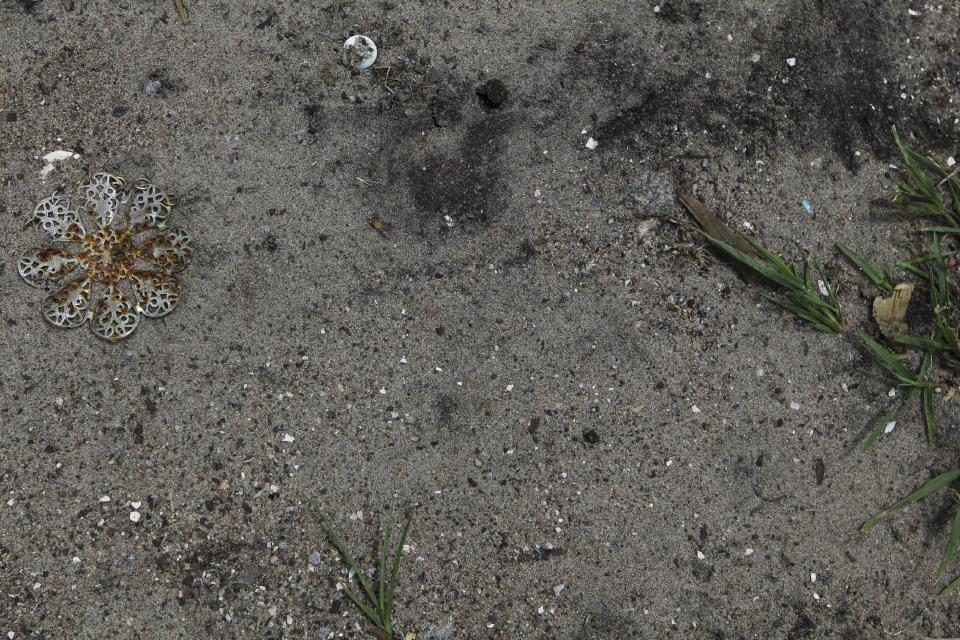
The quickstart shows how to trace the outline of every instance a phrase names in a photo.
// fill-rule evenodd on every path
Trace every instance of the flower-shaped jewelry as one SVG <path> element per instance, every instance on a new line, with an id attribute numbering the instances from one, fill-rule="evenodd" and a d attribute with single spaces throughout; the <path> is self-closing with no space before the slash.
<path id="1" fill-rule="evenodd" d="M 90 320 L 94 333 L 101 338 L 115 342 L 130 336 L 139 324 L 141 314 L 154 319 L 169 314 L 182 297 L 182 286 L 175 274 L 187 268 L 192 256 L 191 238 L 185 230 L 165 226 L 172 204 L 167 195 L 152 184 L 140 180 L 129 189 L 124 178 L 100 172 L 80 182 L 73 196 L 54 195 L 41 201 L 34 210 L 31 223 L 50 235 L 54 245 L 34 250 L 18 260 L 18 270 L 22 278 L 32 286 L 53 291 L 41 305 L 42 316 L 58 327 L 75 328 Z M 95 222 L 95 229 L 88 232 L 81 219 L 81 210 Z"/>

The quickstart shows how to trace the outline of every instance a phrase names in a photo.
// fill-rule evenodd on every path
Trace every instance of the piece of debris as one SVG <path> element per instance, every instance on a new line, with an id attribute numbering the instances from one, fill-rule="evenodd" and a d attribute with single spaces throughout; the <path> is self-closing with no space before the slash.
<path id="1" fill-rule="evenodd" d="M 376 45 L 373 40 L 364 35 L 353 35 L 344 42 L 343 47 L 342 61 L 345 66 L 360 71 L 368 68 L 373 65 L 377 58 L 378 52 Z"/>
<path id="2" fill-rule="evenodd" d="M 594 137 L 589 137 L 585 144 L 585 147 L 590 150 L 592 150 L 596 149 L 598 145 L 598 141 L 593 138 Z"/>
<path id="3" fill-rule="evenodd" d="M 40 179 L 44 179 L 55 169 L 55 163 L 70 159 L 75 160 L 81 158 L 80 154 L 67 150 L 58 150 L 49 153 L 43 156 L 43 160 L 45 163 L 44 167 L 40 170 L 39 175 Z"/>
<path id="4" fill-rule="evenodd" d="M 803 199 L 801 204 L 804 210 L 809 216 L 813 216 L 813 208 L 811 204 L 808 199 Z"/>
<path id="5" fill-rule="evenodd" d="M 172 312 L 181 300 L 182 289 L 178 274 L 190 264 L 193 252 L 190 234 L 181 228 L 167 226 L 173 201 L 154 185 L 144 180 L 131 183 L 119 176 L 94 172 L 79 184 L 72 193 L 54 195 L 39 201 L 29 223 L 45 233 L 54 244 L 31 250 L 20 258 L 17 264 L 18 273 L 27 285 L 52 292 L 40 305 L 41 316 L 55 327 L 75 328 L 87 324 L 99 338 L 115 342 L 125 339 L 135 331 L 143 317 L 160 318 Z M 70 152 L 55 152 L 44 157 L 49 161 L 67 156 L 80 157 Z M 75 269 L 78 277 L 63 279 Z"/>
<path id="6" fill-rule="evenodd" d="M 825 477 L 826 468 L 824 463 L 821 458 L 817 458 L 815 461 L 814 467 L 816 483 L 818 486 L 821 485 Z"/>
<path id="7" fill-rule="evenodd" d="M 182 0 L 174 0 L 175 4 L 175 8 L 180 19 L 182 24 L 189 24 L 189 15 L 187 10 Z"/>
<path id="8" fill-rule="evenodd" d="M 157 95 L 162 88 L 162 82 L 157 79 L 151 79 L 145 82 L 143 90 L 145 95 L 149 97 L 153 97 Z"/>
<path id="9" fill-rule="evenodd" d="M 786 62 L 788 66 L 793 67 L 795 66 L 797 62 L 797 58 L 796 57 L 786 58 Z"/>
<path id="10" fill-rule="evenodd" d="M 379 216 L 375 216 L 370 218 L 368 222 L 371 227 L 377 231 L 381 231 L 385 229 L 386 225 L 385 221 Z"/>
<path id="11" fill-rule="evenodd" d="M 679 199 L 681 203 L 690 213 L 703 230 L 708 234 L 727 243 L 749 255 L 756 255 L 755 251 L 749 243 L 736 233 L 705 205 L 697 199 L 691 196 L 680 196 Z"/>
<path id="12" fill-rule="evenodd" d="M 498 79 L 491 79 L 477 89 L 477 93 L 484 105 L 490 108 L 495 109 L 499 108 L 506 100 L 508 96 L 508 92 L 504 83 Z"/>
<path id="13" fill-rule="evenodd" d="M 873 303 L 873 312 L 874 318 L 881 332 L 886 337 L 892 339 L 895 334 L 904 334 L 909 330 L 904 319 L 914 288 L 914 284 L 897 284 L 893 293 L 888 297 L 876 296 Z"/>

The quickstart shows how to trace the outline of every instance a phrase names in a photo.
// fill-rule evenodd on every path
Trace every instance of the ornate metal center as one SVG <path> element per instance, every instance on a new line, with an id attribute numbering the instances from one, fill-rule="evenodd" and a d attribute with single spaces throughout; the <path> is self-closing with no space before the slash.
<path id="1" fill-rule="evenodd" d="M 80 259 L 82 267 L 89 278 L 99 282 L 113 284 L 130 277 L 134 267 L 136 254 L 134 245 L 132 241 L 123 230 L 117 231 L 109 225 L 93 234 L 86 234 L 83 239 L 81 252 L 76 256 Z"/>

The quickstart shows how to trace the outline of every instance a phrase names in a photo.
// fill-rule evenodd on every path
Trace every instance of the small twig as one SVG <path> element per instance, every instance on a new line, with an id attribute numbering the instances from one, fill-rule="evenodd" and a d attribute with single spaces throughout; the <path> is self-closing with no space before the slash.
<path id="1" fill-rule="evenodd" d="M 187 10 L 182 0 L 174 0 L 176 10 L 180 19 L 183 24 L 189 24 L 189 15 Z"/>
<path id="2" fill-rule="evenodd" d="M 937 185 L 939 187 L 946 183 L 947 181 L 960 174 L 960 167 L 943 178 Z"/>

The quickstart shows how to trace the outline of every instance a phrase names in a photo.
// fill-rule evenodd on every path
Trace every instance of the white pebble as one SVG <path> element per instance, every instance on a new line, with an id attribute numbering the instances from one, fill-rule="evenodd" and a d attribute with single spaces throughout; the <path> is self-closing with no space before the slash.
<path id="1" fill-rule="evenodd" d="M 99 502 L 104 503 L 110 502 L 110 498 L 108 495 L 104 495 L 99 498 Z"/>
<path id="2" fill-rule="evenodd" d="M 797 62 L 797 58 L 793 57 L 785 59 L 788 66 L 793 67 L 795 66 Z"/>
<path id="3" fill-rule="evenodd" d="M 286 443 L 292 443 L 295 441 L 295 437 L 287 433 L 285 433 L 282 438 L 282 441 Z"/>
<path id="4" fill-rule="evenodd" d="M 812 583 L 815 583 L 817 580 L 817 574 L 814 572 L 813 571 L 810 575 L 810 579 Z"/>
<path id="5" fill-rule="evenodd" d="M 884 433 L 889 433 L 893 431 L 897 423 L 896 421 L 891 421 L 886 424 L 886 425 L 884 429 Z"/>
<path id="6" fill-rule="evenodd" d="M 791 402 L 789 406 L 791 410 L 797 411 L 801 408 L 799 403 L 795 402 Z"/>
<path id="7" fill-rule="evenodd" d="M 754 553 L 754 549 L 750 548 L 746 548 L 744 554 L 745 556 L 749 556 L 753 554 Z"/>
<path id="8" fill-rule="evenodd" d="M 952 167 L 957 164 L 956 160 L 953 156 L 949 156 L 947 160 L 947 165 L 948 167 Z"/>
<path id="9" fill-rule="evenodd" d="M 594 137 L 589 137 L 585 144 L 585 147 L 590 150 L 594 150 L 598 145 L 598 141 L 593 138 Z"/>
<path id="10" fill-rule="evenodd" d="M 132 511 L 129 516 L 129 518 L 131 522 L 135 523 L 139 522 L 141 516 L 140 512 L 136 511 Z"/>
<path id="11" fill-rule="evenodd" d="M 705 560 L 706 556 L 699 550 L 697 550 L 697 556 L 698 560 Z"/>
<path id="12" fill-rule="evenodd" d="M 700 408 L 696 405 L 694 405 L 691 407 L 691 411 L 694 413 L 699 413 L 701 412 Z"/>
<path id="13" fill-rule="evenodd" d="M 564 583 L 560 583 L 560 584 L 554 586 L 553 589 L 555 595 L 559 595 L 565 588 L 565 584 Z"/>

